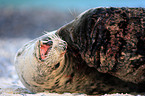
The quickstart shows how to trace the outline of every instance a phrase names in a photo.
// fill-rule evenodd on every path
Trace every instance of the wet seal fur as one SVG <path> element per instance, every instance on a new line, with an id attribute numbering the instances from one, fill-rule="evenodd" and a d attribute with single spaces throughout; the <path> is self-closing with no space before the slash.
<path id="1" fill-rule="evenodd" d="M 22 82 L 30 91 L 35 92 L 40 92 L 45 91 L 62 93 L 63 92 L 74 92 L 90 94 L 100 94 L 118 92 L 145 92 L 145 8 L 112 8 L 96 8 L 88 10 L 80 15 L 70 23 L 62 27 L 55 32 L 46 34 L 30 42 L 21 49 L 17 54 L 15 64 L 17 72 Z M 54 47 L 51 48 L 48 53 L 44 50 L 46 57 L 42 56 L 41 52 L 36 51 L 42 49 L 47 50 L 46 46 L 43 48 L 37 48 L 38 44 L 36 43 L 39 41 L 43 41 L 45 38 L 53 36 L 55 33 L 56 39 L 58 35 L 59 42 L 54 46 L 61 45 L 64 47 L 58 48 L 57 51 L 51 51 Z M 48 55 L 52 52 L 55 54 Z M 47 63 L 42 59 L 46 59 Z M 47 55 L 51 56 L 48 59 Z M 54 43 L 52 39 L 53 45 Z M 54 57 L 57 56 L 57 58 Z"/>

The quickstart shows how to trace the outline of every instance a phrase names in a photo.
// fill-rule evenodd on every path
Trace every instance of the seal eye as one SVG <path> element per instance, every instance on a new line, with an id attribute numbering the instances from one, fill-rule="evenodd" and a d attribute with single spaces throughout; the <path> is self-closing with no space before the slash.
<path id="1" fill-rule="evenodd" d="M 53 43 L 52 41 L 48 41 L 47 43 L 50 47 Z"/>
<path id="2" fill-rule="evenodd" d="M 52 46 L 53 42 L 50 40 L 48 41 L 42 41 L 43 44 L 47 45 Z"/>

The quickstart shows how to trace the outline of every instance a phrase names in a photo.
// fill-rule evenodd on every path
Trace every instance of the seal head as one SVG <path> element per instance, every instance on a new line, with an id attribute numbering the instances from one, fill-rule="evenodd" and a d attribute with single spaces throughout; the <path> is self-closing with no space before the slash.
<path id="1" fill-rule="evenodd" d="M 40 51 L 38 52 L 39 54 L 39 58 L 41 61 L 45 61 L 51 63 L 51 64 L 56 62 L 55 61 L 55 60 L 59 60 L 60 61 L 63 57 L 66 52 L 67 47 L 67 43 L 64 41 L 58 36 L 54 34 L 52 35 L 51 35 L 38 41 L 37 49 L 38 47 L 37 51 Z"/>

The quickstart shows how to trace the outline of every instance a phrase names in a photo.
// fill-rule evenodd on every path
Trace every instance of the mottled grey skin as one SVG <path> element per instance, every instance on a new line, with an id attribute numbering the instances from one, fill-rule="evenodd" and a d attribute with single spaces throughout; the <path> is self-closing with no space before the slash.
<path id="1" fill-rule="evenodd" d="M 73 47 L 79 52 L 76 54 L 80 54 L 82 59 L 86 62 L 89 67 L 92 67 L 96 68 L 99 72 L 104 73 L 108 73 L 121 79 L 125 81 L 136 83 L 144 82 L 145 80 L 145 9 L 141 8 L 96 8 L 98 9 L 93 9 L 89 10 L 77 18 L 71 23 L 65 26 L 59 30 L 59 35 L 63 40 L 67 42 L 70 47 L 69 48 Z M 75 54 L 74 52 L 71 53 Z"/>
<path id="2" fill-rule="evenodd" d="M 49 54 L 53 53 L 57 55 L 47 55 L 51 57 L 46 58 L 46 62 L 40 58 L 38 58 L 40 55 L 36 47 L 38 46 L 35 42 L 41 41 L 45 38 L 53 36 L 51 34 L 47 34 L 39 38 L 38 38 L 27 44 L 27 47 L 22 47 L 22 51 L 19 51 L 16 57 L 16 63 L 15 63 L 17 71 L 21 80 L 26 87 L 33 92 L 39 92 L 43 91 L 56 92 L 62 93 L 63 92 L 76 92 L 90 94 L 100 94 L 116 92 L 145 92 L 145 8 L 95 8 L 86 11 L 80 15 L 74 20 L 68 24 L 62 27 L 53 33 L 58 37 L 61 43 L 54 43 L 55 41 L 53 39 L 53 46 L 62 45 L 68 48 L 63 50 L 58 47 L 57 51 L 54 52 L 52 47 Z M 67 52 L 60 57 L 56 59 L 56 57 L 65 52 Z"/>

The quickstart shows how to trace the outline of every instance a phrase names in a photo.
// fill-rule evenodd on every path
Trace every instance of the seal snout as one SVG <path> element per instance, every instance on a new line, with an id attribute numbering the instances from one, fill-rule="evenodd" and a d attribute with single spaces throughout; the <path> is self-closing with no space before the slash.
<path id="1" fill-rule="evenodd" d="M 64 41 L 63 41 L 59 43 L 60 48 L 61 46 L 62 51 L 65 51 L 67 48 L 67 43 Z"/>

